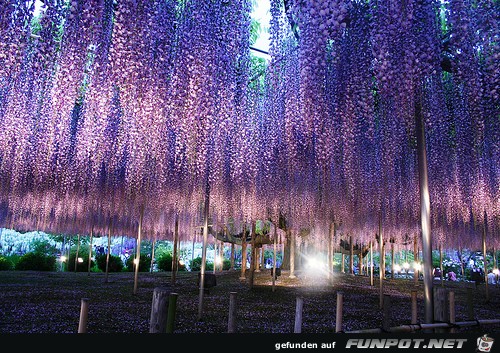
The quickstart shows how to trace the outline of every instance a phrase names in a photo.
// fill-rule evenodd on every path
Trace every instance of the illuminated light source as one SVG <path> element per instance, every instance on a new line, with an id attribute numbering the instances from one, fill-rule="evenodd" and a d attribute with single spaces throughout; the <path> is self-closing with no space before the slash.
<path id="1" fill-rule="evenodd" d="M 183 266 L 185 264 L 183 260 L 181 258 L 179 261 L 179 265 Z"/>
<path id="2" fill-rule="evenodd" d="M 78 256 L 78 261 L 79 263 L 83 263 L 83 258 L 79 257 Z"/>
<path id="3" fill-rule="evenodd" d="M 492 272 L 496 275 L 498 276 L 500 273 L 500 271 L 497 267 L 495 270 L 494 268 Z"/>
<path id="4" fill-rule="evenodd" d="M 395 273 L 396 272 L 401 272 L 401 266 L 397 264 L 394 266 Z"/>
<path id="5" fill-rule="evenodd" d="M 414 264 L 414 268 L 416 271 L 420 271 L 422 269 L 422 265 L 420 263 L 416 262 Z"/>
<path id="6" fill-rule="evenodd" d="M 139 262 L 139 261 L 136 257 L 133 261 L 133 262 L 136 266 Z"/>
<path id="7" fill-rule="evenodd" d="M 65 262 L 67 259 L 67 257 L 65 256 L 61 256 L 60 259 L 61 262 Z"/>
<path id="8" fill-rule="evenodd" d="M 220 256 L 215 258 L 215 262 L 218 266 L 219 265 L 222 263 L 222 259 Z"/>
<path id="9" fill-rule="evenodd" d="M 406 262 L 403 264 L 403 268 L 407 271 L 408 270 L 410 266 L 408 262 Z"/>

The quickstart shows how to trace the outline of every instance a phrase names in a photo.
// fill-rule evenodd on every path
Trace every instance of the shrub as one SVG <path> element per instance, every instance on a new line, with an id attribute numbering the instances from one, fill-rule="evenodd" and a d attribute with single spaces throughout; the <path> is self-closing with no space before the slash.
<path id="1" fill-rule="evenodd" d="M 45 255 L 41 253 L 30 252 L 25 254 L 26 255 L 21 256 L 18 262 L 15 267 L 16 270 L 25 270 L 48 271 L 54 271 L 56 266 L 56 257 L 51 255 Z"/>
<path id="2" fill-rule="evenodd" d="M 170 253 L 164 253 L 159 257 L 157 262 L 158 266 L 158 269 L 162 271 L 172 271 L 172 254 Z M 178 271 L 182 271 L 186 270 L 186 269 L 185 265 L 183 265 L 178 261 L 177 269 Z"/>
<path id="3" fill-rule="evenodd" d="M 201 257 L 197 257 L 190 261 L 190 267 L 191 271 L 200 271 L 201 269 L 202 258 Z M 213 262 L 209 262 L 207 261 L 205 265 L 205 270 L 213 270 Z"/>
<path id="4" fill-rule="evenodd" d="M 119 256 L 113 255 L 110 254 L 108 264 L 108 272 L 120 272 L 124 270 L 124 266 L 123 262 Z M 98 269 L 105 273 L 106 269 L 106 259 L 107 255 L 105 254 L 100 254 L 102 255 L 97 255 L 95 259 L 97 264 Z"/>
<path id="5" fill-rule="evenodd" d="M 6 271 L 14 269 L 14 263 L 6 257 L 0 256 L 0 271 Z"/>
<path id="6" fill-rule="evenodd" d="M 83 272 L 88 271 L 88 252 L 83 251 L 79 251 L 78 256 L 80 258 L 82 258 L 83 262 L 78 262 L 76 268 L 76 272 Z M 76 251 L 72 251 L 69 258 L 67 265 L 67 270 L 70 271 L 75 271 L 75 261 Z M 95 266 L 94 261 L 91 260 L 91 268 Z"/>
<path id="7" fill-rule="evenodd" d="M 138 271 L 141 272 L 148 272 L 150 269 L 151 263 L 151 259 L 150 254 L 141 254 L 139 262 L 139 266 Z M 135 271 L 133 261 L 135 257 L 136 256 L 130 256 L 126 261 L 126 267 L 127 271 Z"/>

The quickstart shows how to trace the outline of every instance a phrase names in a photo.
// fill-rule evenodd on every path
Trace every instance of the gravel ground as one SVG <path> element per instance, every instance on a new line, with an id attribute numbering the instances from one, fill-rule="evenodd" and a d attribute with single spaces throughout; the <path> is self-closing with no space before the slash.
<path id="1" fill-rule="evenodd" d="M 236 333 L 293 333 L 297 298 L 303 298 L 301 333 L 335 333 L 336 301 L 337 291 L 343 292 L 343 331 L 349 331 L 382 327 L 383 312 L 379 308 L 379 290 L 377 277 L 372 288 L 368 277 L 336 273 L 330 283 L 324 277 L 305 275 L 297 271 L 297 277 L 292 279 L 286 270 L 277 279 L 273 290 L 270 270 L 255 272 L 254 285 L 250 288 L 248 271 L 245 280 L 241 280 L 239 271 L 216 272 L 217 285 L 203 296 L 203 318 L 198 321 L 199 293 L 196 272 L 178 272 L 173 284 L 170 272 L 139 273 L 135 283 L 133 272 L 108 273 L 93 273 L 14 271 L 0 271 L 0 333 L 77 333 L 82 299 L 87 297 L 88 303 L 87 333 L 148 333 L 154 288 L 165 288 L 178 295 L 174 325 L 174 333 L 227 333 L 230 292 L 236 292 Z M 490 301 L 486 302 L 485 284 L 476 287 L 470 282 L 444 282 L 444 288 L 455 292 L 457 322 L 468 320 L 467 287 L 472 287 L 474 302 L 474 315 L 476 319 L 500 319 L 500 287 L 489 286 Z M 418 321 L 422 322 L 424 313 L 422 280 L 416 287 L 412 279 L 390 279 L 384 281 L 384 294 L 391 296 L 390 326 L 409 324 L 411 319 L 411 291 L 417 289 Z M 500 324 L 459 328 L 460 332 L 500 332 Z M 434 287 L 441 287 L 441 282 L 435 280 Z"/>

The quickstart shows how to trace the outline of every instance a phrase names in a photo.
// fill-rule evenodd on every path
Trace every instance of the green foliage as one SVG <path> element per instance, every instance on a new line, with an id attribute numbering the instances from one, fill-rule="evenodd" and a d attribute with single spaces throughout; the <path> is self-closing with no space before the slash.
<path id="1" fill-rule="evenodd" d="M 51 245 L 49 241 L 45 240 L 34 240 L 32 244 L 34 254 L 35 253 L 50 256 L 56 256 L 58 251 L 55 245 Z"/>
<path id="2" fill-rule="evenodd" d="M 197 257 L 190 261 L 190 267 L 191 271 L 200 271 L 201 269 L 202 259 L 201 257 Z M 205 265 L 205 270 L 213 270 L 213 262 L 209 262 L 207 261 Z"/>
<path id="3" fill-rule="evenodd" d="M 0 256 L 0 271 L 4 271 L 13 270 L 14 268 L 14 263 L 9 259 L 3 256 Z"/>
<path id="4" fill-rule="evenodd" d="M 172 271 L 172 254 L 170 253 L 165 253 L 159 257 L 157 261 L 158 265 L 158 269 L 162 271 Z M 185 265 L 181 265 L 179 261 L 177 267 L 178 271 L 183 271 L 186 269 Z"/>
<path id="5" fill-rule="evenodd" d="M 111 255 L 110 253 L 108 264 L 108 272 L 121 272 L 124 270 L 124 266 L 123 262 L 119 256 Z M 101 254 L 103 255 L 96 255 L 95 259 L 98 269 L 102 271 L 102 272 L 106 272 L 106 261 L 107 255 L 105 254 Z"/>
<path id="6" fill-rule="evenodd" d="M 151 258 L 150 254 L 141 253 L 139 261 L 139 266 L 138 271 L 141 272 L 147 272 L 150 270 L 151 262 Z M 126 270 L 131 272 L 136 270 L 135 269 L 133 261 L 135 257 L 136 256 L 131 256 L 127 259 L 126 264 Z"/>
<path id="7" fill-rule="evenodd" d="M 82 259 L 82 262 L 77 262 L 76 267 L 76 272 L 83 272 L 88 271 L 88 260 L 89 262 L 88 255 L 88 250 L 89 249 L 85 248 L 84 247 L 83 251 L 81 247 L 78 253 L 78 257 Z M 67 264 L 67 270 L 70 271 L 75 271 L 75 264 L 76 250 L 72 250 L 70 254 L 69 260 Z M 95 265 L 94 261 L 91 260 L 91 270 Z"/>
<path id="8" fill-rule="evenodd" d="M 223 259 L 223 270 L 228 270 L 230 269 L 231 261 L 228 259 Z"/>
<path id="9" fill-rule="evenodd" d="M 15 267 L 16 270 L 24 270 L 47 271 L 54 271 L 56 267 L 56 257 L 51 255 L 46 255 L 42 253 L 38 252 L 31 252 L 25 254 L 21 256 Z"/>

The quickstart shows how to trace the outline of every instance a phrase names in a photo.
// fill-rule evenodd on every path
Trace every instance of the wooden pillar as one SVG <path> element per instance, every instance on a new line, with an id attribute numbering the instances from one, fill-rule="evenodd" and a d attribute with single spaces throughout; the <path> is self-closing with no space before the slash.
<path id="1" fill-rule="evenodd" d="M 337 333 L 342 331 L 342 326 L 343 306 L 343 292 L 337 292 L 336 311 L 336 317 L 335 332 Z"/>
<path id="2" fill-rule="evenodd" d="M 203 237 L 202 254 L 202 261 L 200 271 L 199 292 L 198 315 L 197 317 L 200 322 L 203 317 L 203 300 L 205 288 L 204 289 L 205 277 L 206 258 L 208 235 L 208 229 L 209 225 L 208 222 L 209 214 L 210 206 L 209 208 L 210 194 L 210 186 L 207 179 L 205 192 L 204 213 Z"/>
<path id="3" fill-rule="evenodd" d="M 233 243 L 231 243 L 231 247 L 230 264 L 230 270 L 234 270 L 235 262 L 235 244 Z"/>
<path id="4" fill-rule="evenodd" d="M 80 245 L 80 234 L 78 234 L 77 237 L 77 247 L 75 257 L 74 272 L 77 272 L 78 260 L 79 251 Z"/>
<path id="5" fill-rule="evenodd" d="M 137 288 L 138 276 L 140 261 L 141 236 L 142 230 L 142 225 L 144 210 L 144 206 L 141 206 L 139 219 L 138 230 L 137 240 L 136 251 L 135 263 L 134 270 L 135 268 L 134 278 L 134 282 L 133 295 L 137 294 Z"/>
<path id="6" fill-rule="evenodd" d="M 487 223 L 487 214 L 485 210 L 484 212 L 484 221 L 483 225 L 482 242 L 483 261 L 484 269 L 485 293 L 486 291 L 486 302 L 488 303 L 490 300 L 488 281 L 487 274 L 488 276 L 487 263 L 487 254 L 486 245 Z"/>
<path id="7" fill-rule="evenodd" d="M 289 278 L 296 278 L 295 273 L 295 262 L 296 242 L 296 231 L 292 229 L 290 240 L 291 240 L 290 249 L 290 267 Z"/>
<path id="8" fill-rule="evenodd" d="M 272 281 L 272 290 L 274 293 L 275 289 L 276 274 L 277 260 L 277 230 L 278 224 L 275 224 L 274 226 L 274 230 L 273 249 L 273 254 Z"/>
<path id="9" fill-rule="evenodd" d="M 256 257 L 258 252 L 257 251 L 255 244 L 255 235 L 256 237 L 255 230 L 256 226 L 255 221 L 252 221 L 251 226 L 251 256 L 250 269 L 249 282 L 250 288 L 252 288 L 254 283 L 254 276 L 255 268 L 257 265 L 257 259 Z"/>
<path id="10" fill-rule="evenodd" d="M 155 252 L 156 236 L 155 237 L 153 240 L 152 245 L 151 257 L 150 268 L 150 273 L 154 272 L 153 271 L 155 256 Z"/>
<path id="11" fill-rule="evenodd" d="M 110 218 L 108 229 L 107 249 L 106 256 L 106 264 L 105 279 L 105 283 L 108 283 L 109 265 L 109 261 L 111 249 L 111 241 L 112 225 L 112 221 Z"/>
<path id="12" fill-rule="evenodd" d="M 394 274 L 395 270 L 395 265 L 394 248 L 394 241 L 392 241 L 391 244 L 391 278 L 393 279 L 395 278 Z"/>
<path id="13" fill-rule="evenodd" d="M 384 278 L 385 260 L 384 246 L 382 230 L 381 216 L 380 214 L 379 223 L 379 254 L 380 259 L 379 264 L 379 306 L 381 310 L 383 307 L 383 282 Z"/>
<path id="14" fill-rule="evenodd" d="M 235 333 L 236 331 L 236 305 L 237 293 L 235 292 L 230 292 L 229 310 L 228 321 L 228 333 Z"/>
<path id="15" fill-rule="evenodd" d="M 89 250 L 88 259 L 88 276 L 90 276 L 91 265 L 92 261 L 92 253 L 93 235 L 93 226 L 92 226 L 90 234 Z"/>
<path id="16" fill-rule="evenodd" d="M 415 234 L 414 241 L 414 264 L 416 264 L 419 262 L 418 257 L 419 259 L 418 252 L 418 244 L 417 237 Z M 415 265 L 414 267 L 414 281 L 415 285 L 418 285 L 419 273 Z M 432 266 L 432 263 L 429 265 Z"/>
<path id="17" fill-rule="evenodd" d="M 329 226 L 328 240 L 327 253 L 327 277 L 330 281 L 332 279 L 333 269 L 333 243 L 332 245 L 333 238 L 332 233 L 334 228 L 334 224 L 332 221 Z"/>
<path id="18" fill-rule="evenodd" d="M 370 241 L 370 284 L 373 288 L 374 284 L 373 267 L 373 241 Z"/>
<path id="19" fill-rule="evenodd" d="M 149 333 L 165 333 L 166 329 L 167 316 L 168 308 L 169 290 L 165 288 L 154 288 L 153 294 L 151 314 L 150 317 L 150 324 Z"/>
<path id="20" fill-rule="evenodd" d="M 443 253 L 442 246 L 440 243 L 439 247 L 440 265 L 440 275 L 441 287 L 444 287 L 444 281 L 443 264 Z"/>
<path id="21" fill-rule="evenodd" d="M 345 273 L 345 255 L 342 251 L 341 258 L 341 272 L 344 273 Z"/>
<path id="22" fill-rule="evenodd" d="M 176 279 L 177 268 L 178 262 L 178 250 L 177 246 L 178 236 L 178 215 L 176 212 L 174 224 L 173 245 L 172 263 L 171 268 L 172 271 L 171 276 L 171 283 L 175 285 Z"/>
<path id="23" fill-rule="evenodd" d="M 294 333 L 301 333 L 302 320 L 303 304 L 303 297 L 297 297 L 296 300 L 296 309 L 295 316 Z"/>
<path id="24" fill-rule="evenodd" d="M 349 273 L 352 275 L 354 275 L 354 249 L 353 238 L 351 234 L 349 238 L 350 242 L 350 246 L 349 265 Z"/>
<path id="25" fill-rule="evenodd" d="M 243 227 L 242 245 L 241 250 L 241 258 L 242 256 L 241 263 L 241 273 L 239 278 L 242 280 L 246 279 L 246 275 L 247 257 L 247 251 L 246 232 L 246 223 Z"/>
<path id="26" fill-rule="evenodd" d="M 87 333 L 88 312 L 88 298 L 82 298 L 81 301 L 81 305 L 80 316 L 79 320 L 78 333 Z"/>

